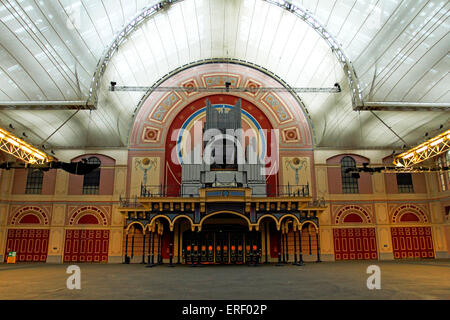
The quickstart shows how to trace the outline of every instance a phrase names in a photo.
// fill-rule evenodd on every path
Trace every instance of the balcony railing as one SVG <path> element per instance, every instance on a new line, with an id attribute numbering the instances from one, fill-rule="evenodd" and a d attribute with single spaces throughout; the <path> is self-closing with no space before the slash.
<path id="1" fill-rule="evenodd" d="M 266 193 L 258 194 L 253 190 L 252 196 L 256 197 L 260 197 L 264 196 L 269 197 L 311 197 L 310 192 L 309 185 L 291 185 L 266 185 Z M 164 185 L 141 185 L 141 189 L 140 196 L 145 198 L 162 197 L 184 197 L 189 195 L 183 195 L 182 189 L 180 185 Z M 209 188 L 210 190 L 215 189 L 219 190 L 224 189 L 229 189 L 226 187 L 218 187 L 214 188 Z M 231 192 L 226 194 L 229 196 L 237 195 L 235 193 Z"/>
<path id="2" fill-rule="evenodd" d="M 136 196 L 132 198 L 125 198 L 121 196 L 120 197 L 119 199 L 120 207 L 125 208 L 138 208 L 143 207 L 141 203 L 138 200 L 137 196 Z"/>

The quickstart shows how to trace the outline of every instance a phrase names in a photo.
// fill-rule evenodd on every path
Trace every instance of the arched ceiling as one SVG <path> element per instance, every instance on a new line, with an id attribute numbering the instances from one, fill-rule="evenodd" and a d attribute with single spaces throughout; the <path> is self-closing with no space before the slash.
<path id="1" fill-rule="evenodd" d="M 263 67 L 293 87 L 331 86 L 338 81 L 344 90 L 339 94 L 300 94 L 314 125 L 317 147 L 369 148 L 374 147 L 394 148 L 404 145 L 386 126 L 390 127 L 410 145 L 420 141 L 425 132 L 437 129 L 441 124 L 449 128 L 449 115 L 441 112 L 376 112 L 379 119 L 369 112 L 353 112 L 350 91 L 345 73 L 326 41 L 304 21 L 278 5 L 284 1 L 241 0 L 183 0 L 167 6 L 144 22 L 121 43 L 109 62 L 100 83 L 97 110 L 77 112 L 47 143 L 55 147 L 125 147 L 133 113 L 144 93 L 133 92 L 108 92 L 109 81 L 117 81 L 118 85 L 151 85 L 177 68 L 202 59 L 237 59 Z M 441 0 L 298 0 L 291 3 L 308 10 L 341 45 L 357 73 L 365 101 L 449 102 L 449 19 L 450 2 Z M 49 100 L 87 100 L 98 63 L 119 32 L 143 9 L 158 2 L 153 0 L 63 0 L 59 1 L 17 0 L 3 0 L 0 5 L 0 101 Z M 75 112 L 67 110 L 0 110 L 0 126 L 7 127 L 10 122 L 21 132 L 26 131 L 30 141 L 38 145 Z"/>

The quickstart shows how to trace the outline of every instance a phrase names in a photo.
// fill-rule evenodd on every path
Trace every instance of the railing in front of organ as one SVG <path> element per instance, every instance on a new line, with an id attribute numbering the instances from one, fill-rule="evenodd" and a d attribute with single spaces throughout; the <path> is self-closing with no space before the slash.
<path id="1" fill-rule="evenodd" d="M 143 206 L 141 205 L 143 204 L 139 203 L 137 196 L 136 196 L 133 198 L 123 198 L 121 195 L 119 199 L 120 207 L 125 208 L 138 208 Z"/>
<path id="2" fill-rule="evenodd" d="M 172 190 L 163 185 L 155 186 L 147 186 L 141 185 L 141 197 L 145 197 L 149 198 L 154 197 L 182 197 L 179 190 L 179 186 L 173 186 L 178 188 L 173 190 Z M 282 192 L 268 193 L 266 197 L 309 197 L 309 186 L 307 185 L 296 186 L 290 185 L 282 185 L 277 188 Z M 129 198 L 124 198 L 120 195 L 119 202 L 121 208 L 143 208 L 143 205 L 139 201 L 137 196 Z M 208 192 L 210 196 L 221 196 L 225 197 L 230 196 L 243 196 L 242 194 L 238 194 L 237 191 L 229 190 L 225 190 L 218 188 L 210 188 Z M 317 199 L 312 199 L 308 203 L 307 207 L 326 207 L 326 201 L 322 198 Z"/>
<path id="3" fill-rule="evenodd" d="M 261 196 L 272 197 L 310 197 L 310 191 L 309 184 L 303 185 L 291 185 L 279 185 L 275 186 L 271 185 L 267 185 L 266 192 L 265 194 L 258 194 L 253 192 L 251 196 L 257 197 Z M 148 198 L 157 197 L 183 197 L 182 189 L 180 185 L 164 185 L 141 185 L 141 191 L 140 196 Z M 235 191 L 230 191 L 230 190 L 225 187 L 217 187 L 215 188 L 208 188 L 211 192 L 211 196 L 241 196 Z M 216 194 L 217 192 L 221 192 L 221 194 Z M 220 190 L 222 189 L 226 189 L 228 190 Z"/>

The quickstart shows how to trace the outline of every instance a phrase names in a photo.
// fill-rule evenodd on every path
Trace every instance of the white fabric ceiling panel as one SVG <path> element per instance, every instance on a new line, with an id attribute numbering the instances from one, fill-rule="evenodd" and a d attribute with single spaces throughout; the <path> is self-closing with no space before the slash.
<path id="1" fill-rule="evenodd" d="M 159 79 L 180 66 L 203 59 L 218 58 L 234 58 L 260 65 L 278 76 L 292 87 L 312 86 L 329 87 L 338 81 L 344 91 L 340 94 L 300 94 L 311 116 L 318 146 L 373 147 L 397 146 L 404 144 L 370 112 L 353 112 L 347 81 L 341 66 L 324 40 L 301 19 L 277 6 L 261 0 L 184 0 L 165 8 L 145 22 L 122 43 L 108 64 L 98 91 L 99 102 L 95 111 L 81 111 L 48 142 L 55 146 L 125 146 L 133 112 L 142 97 L 142 92 L 108 92 L 109 81 L 117 81 L 118 85 L 152 85 Z M 309 10 L 341 44 L 359 76 L 365 99 L 374 101 L 449 102 L 449 19 L 450 2 L 442 0 L 293 0 L 294 4 Z M 145 7 L 159 2 L 154 0 L 63 0 L 59 1 L 5 0 L 0 5 L 0 100 L 78 100 L 87 98 L 97 63 L 122 28 Z M 71 115 L 74 111 L 59 111 L 52 116 L 52 111 L 16 111 L 0 111 L 0 125 L 5 126 L 9 123 L 30 130 L 29 135 L 37 142 L 42 141 Z M 423 132 L 449 122 L 448 116 L 442 113 L 394 112 L 378 112 L 379 116 L 409 143 L 414 144 Z"/>
<path id="2" fill-rule="evenodd" d="M 273 43 L 270 48 L 270 51 L 266 59 L 262 65 L 266 65 L 270 70 L 274 70 L 278 69 L 281 60 L 285 55 L 289 54 L 291 58 L 287 60 L 292 59 L 291 53 L 287 51 L 290 50 L 294 51 L 296 48 L 289 48 L 289 40 L 292 39 L 292 36 L 298 36 L 300 28 L 295 28 L 296 23 L 298 20 L 295 16 L 283 10 L 281 18 L 277 26 L 277 30 L 274 34 L 274 38 Z M 294 32 L 285 32 L 285 30 L 291 30 Z M 284 30 L 284 32 L 278 32 L 278 30 Z"/>
<path id="3" fill-rule="evenodd" d="M 450 40 L 450 34 L 447 34 L 441 38 L 436 43 L 432 45 L 433 50 L 429 50 L 424 46 L 414 52 L 393 72 L 391 76 L 382 82 L 382 85 L 378 85 L 375 94 L 378 97 L 384 97 L 384 100 L 393 101 L 402 101 L 404 98 L 404 93 L 408 91 L 412 83 L 417 80 L 417 75 L 423 75 L 444 56 L 448 51 Z"/>
<path id="4" fill-rule="evenodd" d="M 431 89 L 425 95 L 421 97 L 420 101 L 431 101 L 435 102 L 444 103 L 450 101 L 450 91 L 449 87 L 450 79 L 450 74 L 447 73 L 446 75 L 437 81 L 435 85 L 433 85 Z M 449 62 L 450 60 L 450 56 L 448 60 Z"/>
<path id="5" fill-rule="evenodd" d="M 309 28 L 302 22 L 297 18 L 291 32 L 289 32 L 289 37 L 285 47 L 283 51 L 283 54 L 280 58 L 276 66 L 273 70 L 278 70 L 278 75 L 287 81 L 287 75 L 291 68 L 292 63 L 296 60 L 296 55 L 300 52 L 299 48 L 305 38 L 309 32 L 313 33 L 313 31 Z"/>
<path id="6" fill-rule="evenodd" d="M 196 20 L 198 25 L 199 34 L 200 56 L 201 59 L 206 59 L 211 57 L 212 41 L 211 19 L 210 12 L 211 8 L 210 7 L 210 2 L 207 0 L 194 0 L 193 3 L 195 7 L 196 16 Z"/>
<path id="7" fill-rule="evenodd" d="M 246 43 L 241 44 L 245 47 L 245 51 L 242 57 L 244 60 L 251 61 L 256 61 L 257 56 L 260 43 L 263 36 L 263 31 L 265 26 L 265 22 L 269 15 L 269 11 L 270 5 L 266 3 L 259 4 L 255 1 L 254 11 L 252 13 L 252 17 L 251 26 L 249 30 L 249 35 Z M 276 8 L 272 10 L 280 11 L 280 9 Z"/>
<path id="8" fill-rule="evenodd" d="M 244 1 L 240 7 L 239 11 L 236 36 L 234 49 L 233 54 L 235 56 L 245 56 L 247 51 L 247 47 L 251 28 L 252 28 L 253 18 L 255 13 L 255 9 L 256 3 L 253 1 Z"/>
<path id="9" fill-rule="evenodd" d="M 211 47 L 211 56 L 218 57 L 226 57 L 225 42 L 224 36 L 226 26 L 225 23 L 225 2 L 221 1 L 215 1 L 209 2 L 210 18 L 210 23 Z"/>
<path id="10" fill-rule="evenodd" d="M 176 47 L 178 63 L 181 65 L 191 62 L 190 54 L 190 50 L 188 40 L 185 29 L 185 24 L 181 6 L 174 6 L 173 10 L 169 10 L 166 14 L 168 15 L 168 22 L 172 37 L 174 38 Z"/>
<path id="11" fill-rule="evenodd" d="M 284 17 L 285 10 L 279 9 L 275 10 L 269 10 L 269 12 L 264 20 L 261 37 L 257 46 L 257 52 L 254 60 L 258 65 L 269 66 L 268 62 L 269 60 L 273 61 L 277 59 L 276 55 L 271 54 L 274 46 L 276 38 L 281 38 L 285 37 L 289 33 L 283 27 L 288 26 L 281 23 Z"/>
<path id="12" fill-rule="evenodd" d="M 155 26 L 158 37 L 161 41 L 163 51 L 166 58 L 169 70 L 173 70 L 179 66 L 180 60 L 178 56 L 178 50 L 169 21 L 165 13 L 162 13 L 154 17 Z"/>
<path id="13" fill-rule="evenodd" d="M 195 61 L 200 59 L 201 55 L 201 47 L 199 44 L 199 32 L 196 12 L 195 3 L 192 1 L 183 1 L 179 6 L 179 11 L 182 16 L 183 25 L 178 27 L 182 30 L 177 29 L 176 33 L 182 35 L 184 34 L 184 37 L 179 37 L 186 39 L 188 45 L 189 55 L 189 61 Z"/>
<path id="14" fill-rule="evenodd" d="M 229 5 L 225 6 L 225 11 L 224 15 L 226 24 L 225 23 L 224 33 L 225 45 L 224 50 L 226 54 L 226 57 L 231 57 L 235 55 L 236 44 L 240 25 L 242 20 L 250 20 L 245 15 L 245 9 L 243 9 L 239 1 L 232 1 Z"/>

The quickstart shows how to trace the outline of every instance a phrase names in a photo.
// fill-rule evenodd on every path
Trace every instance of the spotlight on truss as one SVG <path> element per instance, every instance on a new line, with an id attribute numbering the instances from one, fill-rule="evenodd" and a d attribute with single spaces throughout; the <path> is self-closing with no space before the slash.
<path id="1" fill-rule="evenodd" d="M 29 164 L 43 164 L 55 160 L 52 156 L 50 156 L 36 148 L 30 144 L 21 139 L 16 137 L 7 131 L 0 128 L 0 150 L 5 152 Z"/>
<path id="2" fill-rule="evenodd" d="M 448 130 L 435 137 L 430 139 L 423 143 L 405 152 L 400 154 L 394 158 L 393 163 L 396 167 L 400 167 L 407 168 L 422 162 L 426 160 L 444 153 L 450 149 L 450 130 Z"/>

